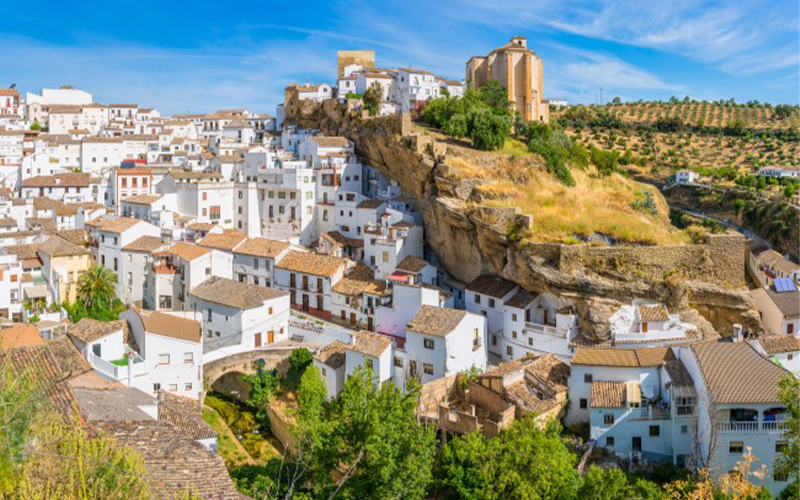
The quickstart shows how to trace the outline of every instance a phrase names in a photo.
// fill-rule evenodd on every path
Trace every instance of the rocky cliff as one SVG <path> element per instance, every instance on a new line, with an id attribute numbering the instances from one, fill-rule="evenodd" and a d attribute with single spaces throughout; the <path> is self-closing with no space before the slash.
<path id="1" fill-rule="evenodd" d="M 415 197 L 424 216 L 426 241 L 454 277 L 467 283 L 483 272 L 491 272 L 515 281 L 531 292 L 551 292 L 573 299 L 579 308 L 583 335 L 594 340 L 606 340 L 608 336 L 607 318 L 622 303 L 637 298 L 663 301 L 690 321 L 708 338 L 730 332 L 732 323 L 742 323 L 747 328 L 758 328 L 758 315 L 744 286 L 746 247 L 744 238 L 737 235 L 712 236 L 706 244 L 665 247 L 565 245 L 520 240 L 513 235 L 530 227 L 532 214 L 520 214 L 519 210 L 492 208 L 480 205 L 479 180 L 453 180 L 448 174 L 448 145 L 416 132 L 407 115 L 370 119 L 334 101 L 327 101 L 318 106 L 308 102 L 295 119 L 295 123 L 304 128 L 316 128 L 326 135 L 346 137 L 353 141 L 357 155 L 400 184 L 405 194 Z"/>

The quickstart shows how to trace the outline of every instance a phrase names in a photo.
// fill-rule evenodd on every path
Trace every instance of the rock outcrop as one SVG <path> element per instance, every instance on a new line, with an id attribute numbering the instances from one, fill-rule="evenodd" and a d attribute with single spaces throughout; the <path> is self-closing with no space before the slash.
<path id="1" fill-rule="evenodd" d="M 455 181 L 448 174 L 448 146 L 427 135 L 416 133 L 408 115 L 368 119 L 333 100 L 318 105 L 310 105 L 295 117 L 295 124 L 305 128 L 315 128 L 330 136 L 343 136 L 353 141 L 358 155 L 398 183 L 405 194 L 416 198 L 424 218 L 426 241 L 451 275 L 464 282 L 469 282 L 483 272 L 491 272 L 515 281 L 531 292 L 551 292 L 573 299 L 579 307 L 583 335 L 597 341 L 608 340 L 607 320 L 619 305 L 636 298 L 658 300 L 696 320 L 699 330 L 709 336 L 730 333 L 732 323 L 741 323 L 747 328 L 758 329 L 758 317 L 749 294 L 744 288 L 746 245 L 743 237 L 731 234 L 712 236 L 706 244 L 674 246 L 618 246 L 566 245 L 521 241 L 511 237 L 511 228 L 527 229 L 535 215 L 522 214 L 516 209 L 486 207 L 480 204 L 480 181 L 471 179 Z"/>

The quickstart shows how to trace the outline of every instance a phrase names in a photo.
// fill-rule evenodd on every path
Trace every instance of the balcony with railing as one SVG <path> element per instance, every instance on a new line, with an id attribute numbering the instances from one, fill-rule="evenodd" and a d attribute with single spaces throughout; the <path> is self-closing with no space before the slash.
<path id="1" fill-rule="evenodd" d="M 785 421 L 724 421 L 715 423 L 715 430 L 726 433 L 742 433 L 765 432 L 782 432 L 788 428 L 789 422 Z"/>
<path id="2" fill-rule="evenodd" d="M 530 322 L 525 322 L 525 329 L 531 332 L 535 333 L 542 334 L 554 337 L 566 339 L 568 335 L 568 330 L 564 329 L 560 329 L 553 325 L 549 325 L 545 324 Z"/>

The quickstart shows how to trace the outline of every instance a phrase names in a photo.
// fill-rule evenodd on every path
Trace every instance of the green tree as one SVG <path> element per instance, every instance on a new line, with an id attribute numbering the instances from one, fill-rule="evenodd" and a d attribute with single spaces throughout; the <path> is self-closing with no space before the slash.
<path id="1" fill-rule="evenodd" d="M 274 370 L 264 370 L 259 368 L 256 374 L 242 376 L 243 381 L 247 383 L 250 387 L 249 399 L 245 402 L 249 406 L 256 409 L 261 409 L 267 403 L 274 393 L 278 386 L 278 381 Z"/>
<path id="2" fill-rule="evenodd" d="M 78 299 L 87 310 L 97 307 L 109 307 L 115 298 L 115 285 L 117 282 L 117 275 L 109 269 L 99 265 L 93 265 L 79 278 L 77 290 L 77 295 Z"/>
<path id="3" fill-rule="evenodd" d="M 466 436 L 455 438 L 441 450 L 437 470 L 437 479 L 439 486 L 448 492 L 451 497 L 472 500 L 490 500 L 510 498 L 551 498 L 568 499 L 575 498 L 580 482 L 580 477 L 575 469 L 576 457 L 567 448 L 561 439 L 558 425 L 554 422 L 545 429 L 540 429 L 532 416 L 516 422 L 493 439 L 486 439 L 480 432 L 474 432 Z"/>
<path id="4" fill-rule="evenodd" d="M 485 108 L 477 108 L 472 110 L 469 116 L 469 135 L 475 148 L 483 150 L 497 150 L 502 149 L 509 134 L 511 126 L 511 121 L 510 116 L 494 113 L 490 110 Z"/>
<path id="5" fill-rule="evenodd" d="M 788 477 L 791 482 L 787 489 L 791 488 L 795 491 L 800 490 L 800 379 L 788 374 L 779 381 L 779 398 L 786 407 L 788 415 L 787 427 L 784 433 L 788 441 L 787 446 L 783 449 L 773 464 L 774 474 L 778 476 Z"/>
<path id="6" fill-rule="evenodd" d="M 481 100 L 492 109 L 502 114 L 508 114 L 510 117 L 510 103 L 508 99 L 508 92 L 497 79 L 489 79 L 478 91 Z"/>
<path id="7" fill-rule="evenodd" d="M 370 368 L 360 367 L 352 373 L 334 407 L 337 424 L 333 441 L 334 445 L 327 450 L 333 453 L 326 463 L 336 463 L 348 479 L 338 486 L 344 498 L 395 498 L 418 499 L 425 498 L 427 489 L 431 482 L 436 439 L 434 428 L 425 426 L 416 418 L 415 410 L 419 400 L 420 386 L 414 383 L 405 394 L 391 384 L 377 385 Z"/>
<path id="8" fill-rule="evenodd" d="M 641 479 L 633 481 L 621 470 L 614 468 L 605 470 L 593 465 L 583 479 L 577 497 L 583 500 L 609 500 L 626 499 L 655 500 L 665 498 L 665 493 L 654 483 Z"/>
<path id="9" fill-rule="evenodd" d="M 31 123 L 30 128 L 31 131 L 41 131 L 42 127 L 41 124 L 37 121 L 33 121 L 35 122 Z"/>
<path id="10" fill-rule="evenodd" d="M 383 97 L 383 88 L 376 82 L 375 82 L 366 89 L 362 100 L 364 109 L 366 109 L 371 117 L 378 114 Z"/>

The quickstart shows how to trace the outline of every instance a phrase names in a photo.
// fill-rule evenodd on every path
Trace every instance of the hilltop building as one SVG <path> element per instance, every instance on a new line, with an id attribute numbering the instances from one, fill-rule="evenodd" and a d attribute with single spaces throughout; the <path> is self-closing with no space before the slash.
<path id="1" fill-rule="evenodd" d="M 466 79 L 471 89 L 478 89 L 492 79 L 498 80 L 504 88 L 508 89 L 508 98 L 525 121 L 537 121 L 545 123 L 549 122 L 549 103 L 543 99 L 543 67 L 542 60 L 532 50 L 527 48 L 527 38 L 520 36 L 514 36 L 509 43 L 490 52 L 487 56 L 475 56 L 469 59 L 466 64 Z"/>

